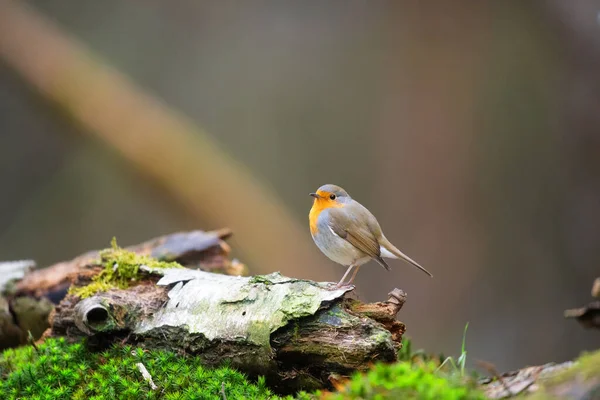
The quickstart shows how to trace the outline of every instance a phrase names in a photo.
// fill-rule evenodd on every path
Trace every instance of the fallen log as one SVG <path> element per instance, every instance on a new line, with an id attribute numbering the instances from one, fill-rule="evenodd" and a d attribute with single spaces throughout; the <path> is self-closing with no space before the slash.
<path id="1" fill-rule="evenodd" d="M 365 370 L 375 361 L 396 361 L 405 326 L 394 318 L 405 301 L 405 293 L 397 289 L 392 292 L 387 302 L 366 305 L 345 297 L 354 287 L 336 288 L 333 284 L 288 278 L 277 273 L 251 277 L 230 276 L 185 268 L 152 260 L 114 247 L 101 253 L 101 263 L 90 265 L 81 273 L 68 294 L 51 315 L 51 328 L 45 336 L 65 336 L 73 340 L 86 337 L 91 347 L 102 348 L 117 341 L 134 343 L 150 349 L 168 349 L 199 357 L 206 366 L 218 366 L 225 362 L 252 377 L 265 376 L 271 387 L 287 392 L 330 387 L 330 376 L 347 376 L 358 370 Z M 124 276 L 127 284 L 105 290 L 95 290 L 108 282 L 119 283 Z"/>

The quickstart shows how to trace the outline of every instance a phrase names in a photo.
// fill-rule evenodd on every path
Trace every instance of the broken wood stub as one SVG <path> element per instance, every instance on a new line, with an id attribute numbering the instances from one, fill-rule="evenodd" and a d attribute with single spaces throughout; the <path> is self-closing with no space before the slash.
<path id="1" fill-rule="evenodd" d="M 579 308 L 565 310 L 564 313 L 565 318 L 572 318 L 577 320 L 584 328 L 588 329 L 593 328 L 600 329 L 600 282 L 600 278 L 596 278 L 593 284 L 591 292 L 592 296 L 599 300 L 595 300 L 584 306 Z"/>
<path id="2" fill-rule="evenodd" d="M 150 317 L 151 314 L 167 301 L 167 292 L 164 288 L 158 287 L 153 284 L 141 284 L 126 290 L 116 290 L 100 293 L 95 296 L 78 301 L 76 300 L 75 305 L 70 316 L 79 330 L 90 336 L 99 333 L 111 333 L 121 331 L 131 331 L 139 320 Z"/>
<path id="3" fill-rule="evenodd" d="M 355 300 L 346 299 L 347 305 L 353 312 L 370 318 L 382 324 L 392 335 L 392 339 L 399 344 L 406 329 L 404 324 L 396 319 L 396 316 L 406 301 L 407 295 L 403 290 L 397 288 L 388 294 L 389 298 L 386 302 L 381 302 L 364 304 Z"/>

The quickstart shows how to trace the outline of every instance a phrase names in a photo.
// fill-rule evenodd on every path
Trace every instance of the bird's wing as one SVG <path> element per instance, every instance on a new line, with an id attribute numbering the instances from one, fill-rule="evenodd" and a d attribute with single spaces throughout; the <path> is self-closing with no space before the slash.
<path id="1" fill-rule="evenodd" d="M 334 208 L 330 209 L 330 223 L 329 225 L 333 232 L 376 261 L 386 269 L 391 270 L 381 256 L 380 246 L 376 237 L 369 228 L 368 224 L 360 223 L 354 218 L 349 217 L 349 215 L 344 208 Z"/>

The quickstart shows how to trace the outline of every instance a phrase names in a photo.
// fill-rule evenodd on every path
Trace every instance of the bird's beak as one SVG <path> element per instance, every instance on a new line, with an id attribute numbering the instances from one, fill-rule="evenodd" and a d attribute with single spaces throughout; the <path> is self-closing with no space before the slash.
<path id="1" fill-rule="evenodd" d="M 321 197 L 316 193 L 310 193 L 309 195 L 317 199 Z"/>

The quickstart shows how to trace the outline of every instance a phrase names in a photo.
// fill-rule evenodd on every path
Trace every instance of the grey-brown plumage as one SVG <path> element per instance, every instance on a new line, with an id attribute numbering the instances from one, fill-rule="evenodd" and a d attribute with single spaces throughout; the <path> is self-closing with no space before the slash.
<path id="1" fill-rule="evenodd" d="M 335 185 L 324 185 L 311 195 L 316 198 L 310 213 L 311 225 L 315 222 L 316 228 L 314 233 L 311 227 L 312 236 L 316 244 L 323 253 L 335 262 L 349 267 L 344 276 L 338 285 L 342 284 L 347 275 L 353 267 L 357 268 L 348 283 L 352 282 L 360 266 L 372 259 L 376 261 L 387 270 L 391 270 L 383 258 L 399 258 L 411 264 L 430 276 L 433 276 L 427 270 L 396 248 L 385 236 L 377 220 L 370 211 L 349 196 L 345 190 Z M 317 221 L 312 221 L 315 217 Z"/>
<path id="2" fill-rule="evenodd" d="M 376 261 L 386 269 L 390 271 L 390 268 L 381 256 L 381 250 L 378 237 L 382 237 L 381 229 L 375 219 L 368 210 L 355 201 L 342 208 L 330 210 L 330 225 L 334 233 L 347 241 L 352 245 Z M 349 211 L 358 216 L 358 220 L 368 221 L 366 224 L 357 224 L 355 219 L 346 217 Z"/>

